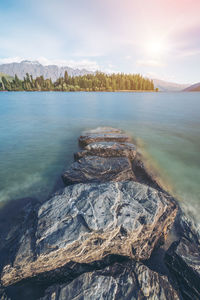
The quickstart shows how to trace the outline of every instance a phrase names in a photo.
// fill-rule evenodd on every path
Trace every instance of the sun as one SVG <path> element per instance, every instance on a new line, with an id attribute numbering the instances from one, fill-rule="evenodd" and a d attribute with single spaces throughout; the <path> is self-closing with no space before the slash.
<path id="1" fill-rule="evenodd" d="M 151 40 L 153 41 L 149 41 L 146 46 L 146 50 L 149 56 L 155 57 L 156 56 L 162 56 L 160 55 L 164 54 L 166 48 L 163 42 L 164 41 L 158 40 Z"/>

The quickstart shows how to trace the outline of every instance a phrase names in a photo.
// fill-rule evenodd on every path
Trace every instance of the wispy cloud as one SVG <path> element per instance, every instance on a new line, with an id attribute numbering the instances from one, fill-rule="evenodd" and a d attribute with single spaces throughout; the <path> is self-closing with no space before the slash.
<path id="1" fill-rule="evenodd" d="M 138 65 L 142 66 L 155 67 L 163 67 L 166 65 L 162 62 L 157 60 L 139 60 L 135 63 Z"/>

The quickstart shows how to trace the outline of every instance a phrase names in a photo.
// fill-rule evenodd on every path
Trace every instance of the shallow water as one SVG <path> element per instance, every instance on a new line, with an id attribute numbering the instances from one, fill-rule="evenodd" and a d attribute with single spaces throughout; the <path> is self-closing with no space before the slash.
<path id="1" fill-rule="evenodd" d="M 127 131 L 137 140 L 151 167 L 158 170 L 163 184 L 172 191 L 189 212 L 195 216 L 197 220 L 200 212 L 200 126 L 200 93 L 86 93 L 34 92 L 30 93 L 24 92 L 0 92 L 0 202 L 2 203 L 19 198 L 31 197 L 39 199 L 44 199 L 49 196 L 58 180 L 63 169 L 73 161 L 73 152 L 77 150 L 77 138 L 83 129 L 93 128 L 102 125 L 118 127 Z"/>

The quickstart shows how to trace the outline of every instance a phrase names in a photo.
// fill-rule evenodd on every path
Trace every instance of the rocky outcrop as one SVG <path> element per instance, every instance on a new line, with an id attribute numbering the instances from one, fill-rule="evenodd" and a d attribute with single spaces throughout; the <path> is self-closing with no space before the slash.
<path id="1" fill-rule="evenodd" d="M 51 285 L 51 288 L 47 290 L 44 299 L 126 299 L 178 299 L 177 294 L 168 281 L 167 277 L 159 275 L 140 262 L 149 259 L 154 249 L 163 244 L 172 225 L 177 212 L 177 205 L 172 197 L 159 188 L 149 174 L 129 137 L 118 129 L 107 127 L 99 128 L 86 132 L 80 137 L 79 142 L 83 149 L 75 155 L 76 160 L 62 175 L 63 181 L 68 186 L 54 195 L 40 206 L 29 223 L 29 228 L 24 227 L 11 258 L 3 261 L 2 266 L 1 282 L 8 295 L 23 294 L 25 285 L 41 286 L 45 287 Z M 36 298 L 27 293 L 25 297 L 31 300 Z M 39 299 L 40 289 L 33 292 Z M 18 287 L 17 294 L 14 290 Z"/>
<path id="2" fill-rule="evenodd" d="M 176 205 L 169 197 L 147 186 L 132 182 L 125 182 L 113 183 L 109 182 L 104 184 L 79 184 L 65 188 L 60 194 L 56 195 L 40 207 L 38 214 L 38 222 L 36 234 L 36 239 L 34 252 L 37 253 L 36 259 L 28 261 L 32 255 L 23 253 L 20 260 L 14 261 L 13 265 L 7 265 L 4 269 L 1 280 L 4 286 L 12 284 L 23 279 L 66 266 L 66 274 L 67 272 L 68 264 L 72 262 L 83 263 L 89 263 L 103 259 L 107 256 L 113 254 L 130 257 L 139 260 L 148 259 L 156 244 L 165 237 L 174 218 L 176 213 Z"/>
<path id="3" fill-rule="evenodd" d="M 104 269 L 83 274 L 68 284 L 58 286 L 54 286 L 47 290 L 44 297 L 39 300 L 49 300 L 54 299 L 59 300 L 74 299 L 79 300 L 83 299 L 92 300 L 107 299 L 112 300 L 141 299 L 145 300 L 150 299 L 175 300 L 179 298 L 176 291 L 171 286 L 166 276 L 161 276 L 147 268 L 144 264 L 131 261 L 124 264 L 115 263 L 115 264 Z"/>
<path id="4" fill-rule="evenodd" d="M 63 173 L 62 177 L 65 184 L 68 185 L 78 183 L 98 182 L 117 181 L 129 180 L 135 178 L 134 174 L 132 170 L 131 163 L 129 159 L 125 157 L 108 157 L 89 156 L 85 156 L 85 157 L 73 163 L 69 169 Z"/>
<path id="5" fill-rule="evenodd" d="M 126 157 L 132 160 L 135 158 L 136 154 L 136 146 L 131 143 L 127 143 L 107 142 L 99 142 L 95 143 L 92 143 L 88 145 L 82 150 L 74 154 L 76 160 L 80 159 L 86 156 L 91 156 L 110 157 Z"/>
<path id="6" fill-rule="evenodd" d="M 125 142 L 130 140 L 130 137 L 121 132 L 120 130 L 108 127 L 98 128 L 84 133 L 79 139 L 79 143 L 85 148 L 74 155 L 76 160 L 62 176 L 64 183 L 67 185 L 78 183 L 102 182 L 115 181 L 137 180 L 136 179 L 132 169 L 131 160 L 133 160 L 136 154 L 136 147 L 131 143 Z"/>

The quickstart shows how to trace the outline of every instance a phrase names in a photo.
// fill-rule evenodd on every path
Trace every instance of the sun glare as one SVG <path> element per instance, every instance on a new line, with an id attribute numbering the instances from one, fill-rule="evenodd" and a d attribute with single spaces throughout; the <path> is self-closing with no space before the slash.
<path id="1" fill-rule="evenodd" d="M 165 51 L 165 47 L 163 42 L 159 41 L 151 41 L 147 44 L 146 49 L 147 53 L 151 56 L 158 56 L 162 55 Z"/>

